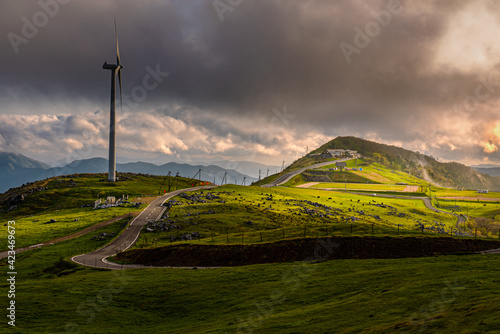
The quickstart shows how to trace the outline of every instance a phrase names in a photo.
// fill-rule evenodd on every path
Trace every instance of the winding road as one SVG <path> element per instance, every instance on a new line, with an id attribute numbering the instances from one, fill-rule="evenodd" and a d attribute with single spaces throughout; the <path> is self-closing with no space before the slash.
<path id="1" fill-rule="evenodd" d="M 309 169 L 312 169 L 321 167 L 334 164 L 338 162 L 343 162 L 348 160 L 352 160 L 354 158 L 343 158 L 345 159 L 340 159 L 316 164 L 295 170 L 286 174 L 282 175 L 270 183 L 261 186 L 264 187 L 272 187 L 281 185 L 287 182 L 295 176 Z"/>
<path id="2" fill-rule="evenodd" d="M 79 264 L 99 268 L 113 269 L 134 268 L 144 267 L 141 265 L 121 265 L 107 261 L 106 258 L 128 249 L 136 242 L 144 225 L 151 220 L 155 221 L 161 218 L 166 209 L 162 204 L 167 200 L 183 192 L 205 189 L 211 189 L 215 186 L 201 186 L 174 191 L 167 194 L 156 199 L 145 209 L 137 216 L 133 220 L 127 228 L 115 239 L 110 243 L 103 247 L 93 252 L 72 257 L 72 261 Z"/>

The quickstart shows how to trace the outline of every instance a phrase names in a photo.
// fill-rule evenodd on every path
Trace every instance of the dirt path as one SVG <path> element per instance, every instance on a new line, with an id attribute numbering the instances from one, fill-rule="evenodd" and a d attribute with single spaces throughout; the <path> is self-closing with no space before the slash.
<path id="1" fill-rule="evenodd" d="M 125 218 L 129 216 L 128 214 L 125 214 L 114 218 L 91 226 L 75 233 L 62 237 L 54 239 L 38 244 L 26 247 L 20 248 L 15 249 L 16 254 L 26 251 L 57 243 L 79 237 L 111 224 L 121 219 Z M 5 252 L 0 252 L 0 259 L 4 258 L 8 256 L 8 251 L 3 251 Z M 130 214 L 130 216 L 135 217 L 141 212 L 139 211 Z"/>
<path id="2" fill-rule="evenodd" d="M 405 192 L 417 192 L 420 187 L 421 186 L 406 186 L 406 188 L 402 191 Z"/>
<path id="3" fill-rule="evenodd" d="M 319 184 L 321 182 L 310 182 L 308 183 L 307 183 L 300 185 L 295 186 L 298 188 L 308 188 L 315 185 Z"/>
<path id="4" fill-rule="evenodd" d="M 500 198 L 496 198 L 480 197 L 438 197 L 438 199 L 445 200 L 457 200 L 476 201 L 487 201 L 500 202 Z"/>

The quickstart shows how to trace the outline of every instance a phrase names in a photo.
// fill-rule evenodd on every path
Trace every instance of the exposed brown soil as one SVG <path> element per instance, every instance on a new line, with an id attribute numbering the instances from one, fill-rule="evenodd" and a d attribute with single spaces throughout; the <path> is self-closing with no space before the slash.
<path id="1" fill-rule="evenodd" d="M 247 245 L 216 245 L 186 244 L 146 249 L 134 249 L 118 254 L 116 260 L 131 263 L 155 266 L 198 266 L 202 267 L 219 266 L 234 266 L 264 263 L 270 263 L 325 259 L 354 259 L 422 257 L 444 254 L 480 252 L 486 250 L 500 248 L 500 241 L 464 239 L 455 239 L 450 237 L 430 238 L 405 237 L 400 238 L 388 237 L 381 238 L 373 237 L 332 237 L 317 239 L 310 238 L 287 240 L 271 243 L 266 243 Z"/>

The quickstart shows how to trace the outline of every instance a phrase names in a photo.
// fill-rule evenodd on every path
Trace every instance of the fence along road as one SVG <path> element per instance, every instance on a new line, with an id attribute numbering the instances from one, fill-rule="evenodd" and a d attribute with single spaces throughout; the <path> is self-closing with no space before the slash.
<path id="1" fill-rule="evenodd" d="M 115 269 L 132 268 L 139 268 L 143 265 L 122 265 L 106 261 L 106 258 L 128 249 L 136 242 L 144 225 L 151 220 L 155 221 L 161 218 L 166 209 L 162 204 L 167 200 L 183 192 L 205 189 L 211 189 L 215 186 L 201 186 L 174 191 L 166 194 L 156 199 L 151 203 L 137 216 L 133 220 L 130 224 L 115 240 L 103 247 L 95 251 L 85 254 L 72 257 L 72 261 L 79 264 L 99 268 Z"/>
<path id="2" fill-rule="evenodd" d="M 331 161 L 316 164 L 299 169 L 293 171 L 285 174 L 279 177 L 270 183 L 261 186 L 264 187 L 271 187 L 278 186 L 287 182 L 293 178 L 295 176 L 302 173 L 307 170 L 321 167 L 334 164 L 337 162 L 342 162 L 354 159 L 352 158 L 346 158 L 342 159 Z"/>

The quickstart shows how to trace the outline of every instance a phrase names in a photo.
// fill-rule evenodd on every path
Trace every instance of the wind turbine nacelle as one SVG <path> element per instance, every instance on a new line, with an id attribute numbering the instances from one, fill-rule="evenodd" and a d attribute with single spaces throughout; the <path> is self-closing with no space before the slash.
<path id="1" fill-rule="evenodd" d="M 113 70 L 117 68 L 117 65 L 113 64 L 108 64 L 106 61 L 103 65 L 103 69 L 106 69 Z"/>

